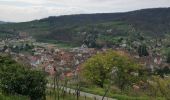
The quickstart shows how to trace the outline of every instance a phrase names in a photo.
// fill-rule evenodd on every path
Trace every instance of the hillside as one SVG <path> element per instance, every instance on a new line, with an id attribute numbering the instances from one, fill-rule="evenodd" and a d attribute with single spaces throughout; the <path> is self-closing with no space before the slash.
<path id="1" fill-rule="evenodd" d="M 0 24 L 3 24 L 7 22 L 0 21 Z"/>
<path id="2" fill-rule="evenodd" d="M 79 45 L 83 43 L 88 39 L 95 40 L 93 41 L 99 40 L 99 41 L 103 40 L 103 38 L 107 40 L 109 39 L 113 40 L 112 37 L 126 37 L 130 35 L 128 34 L 135 35 L 137 34 L 154 37 L 163 36 L 170 33 L 170 8 L 155 8 L 153 9 L 146 9 L 128 12 L 122 13 L 114 13 L 92 14 L 70 15 L 55 17 L 51 17 L 39 20 L 31 21 L 32 22 L 17 23 L 13 23 L 2 25 L 0 25 L 0 32 L 3 33 L 3 32 L 10 33 L 27 32 L 38 40 L 40 41 L 51 42 L 63 42 L 77 44 Z"/>

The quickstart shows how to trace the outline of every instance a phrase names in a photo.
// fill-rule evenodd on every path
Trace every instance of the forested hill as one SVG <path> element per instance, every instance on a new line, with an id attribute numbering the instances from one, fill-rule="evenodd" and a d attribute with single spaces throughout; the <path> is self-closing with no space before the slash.
<path id="1" fill-rule="evenodd" d="M 4 24 L 6 22 L 0 21 L 0 24 Z"/>
<path id="2" fill-rule="evenodd" d="M 92 37 L 96 38 L 96 34 L 100 35 L 101 36 L 105 35 L 109 31 L 111 36 L 127 36 L 127 34 L 132 33 L 140 33 L 145 35 L 154 36 L 163 36 L 170 33 L 170 8 L 153 8 L 151 9 L 146 9 L 128 12 L 122 13 L 113 13 L 91 14 L 70 15 L 54 17 L 55 16 L 39 20 L 31 21 L 32 22 L 16 23 L 10 24 L 0 25 L 0 31 L 10 31 L 17 32 L 22 31 L 27 32 L 33 36 L 37 39 L 41 41 L 48 40 L 55 40 L 64 42 L 77 43 L 82 43 L 84 40 L 78 37 L 87 38 L 88 34 L 93 35 Z"/>
<path id="3" fill-rule="evenodd" d="M 115 21 L 125 21 L 127 22 L 136 24 L 139 23 L 143 25 L 154 24 L 163 24 L 170 23 L 170 8 L 157 8 L 153 9 L 146 9 L 129 12 L 121 13 L 113 13 L 89 14 L 74 15 L 70 15 L 55 17 L 51 17 L 39 20 L 41 21 L 39 22 L 47 22 L 54 25 L 59 26 L 65 25 L 82 24 L 91 24 L 104 22 Z"/>

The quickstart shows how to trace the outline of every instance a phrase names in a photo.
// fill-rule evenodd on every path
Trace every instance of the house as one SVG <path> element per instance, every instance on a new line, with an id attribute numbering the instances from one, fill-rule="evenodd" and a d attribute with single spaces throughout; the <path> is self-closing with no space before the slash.
<path id="1" fill-rule="evenodd" d="M 54 65 L 48 64 L 45 68 L 45 72 L 49 73 L 50 75 L 54 75 L 55 74 L 55 70 L 53 66 Z"/>
<path id="2" fill-rule="evenodd" d="M 160 65 L 162 63 L 163 59 L 162 60 L 161 56 L 156 56 L 154 59 L 154 63 L 158 65 Z"/>
<path id="3" fill-rule="evenodd" d="M 80 64 L 79 60 L 76 60 L 75 65 L 79 65 Z"/>
<path id="4" fill-rule="evenodd" d="M 84 48 L 88 48 L 88 46 L 84 44 L 80 47 L 83 49 Z"/>
<path id="5" fill-rule="evenodd" d="M 25 32 L 19 32 L 19 37 L 22 38 L 27 38 L 28 36 L 29 35 Z"/>
<path id="6" fill-rule="evenodd" d="M 69 73 L 65 73 L 66 78 L 67 77 L 71 77 L 74 76 L 74 73 L 72 72 L 67 72 Z"/>
<path id="7" fill-rule="evenodd" d="M 9 49 L 8 47 L 5 51 L 5 53 L 10 53 L 11 51 L 10 47 Z"/>
<path id="8" fill-rule="evenodd" d="M 122 46 L 120 47 L 124 48 L 128 45 L 125 43 L 124 43 L 120 45 Z"/>
<path id="9" fill-rule="evenodd" d="M 60 66 L 61 64 L 61 66 L 66 64 L 66 61 L 65 60 L 61 60 L 59 64 Z"/>
<path id="10" fill-rule="evenodd" d="M 38 57 L 34 56 L 33 56 L 29 58 L 30 60 L 30 62 L 31 66 L 36 67 L 40 64 L 40 59 Z"/>

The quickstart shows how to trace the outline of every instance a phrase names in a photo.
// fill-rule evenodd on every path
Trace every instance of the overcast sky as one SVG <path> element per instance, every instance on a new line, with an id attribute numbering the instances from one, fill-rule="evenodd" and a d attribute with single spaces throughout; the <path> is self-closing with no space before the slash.
<path id="1" fill-rule="evenodd" d="M 50 16 L 55 16 L 64 15 L 75 14 L 94 13 L 98 13 L 117 12 L 123 12 L 140 9 L 147 8 L 167 7 L 170 7 L 170 0 L 0 0 L 0 20 L 3 21 L 19 22 L 28 21 L 36 19 L 38 19 Z"/>

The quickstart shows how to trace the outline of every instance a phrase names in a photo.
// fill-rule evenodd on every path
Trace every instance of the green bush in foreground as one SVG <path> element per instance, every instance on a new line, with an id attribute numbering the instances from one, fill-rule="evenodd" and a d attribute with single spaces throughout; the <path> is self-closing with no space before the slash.
<path id="1" fill-rule="evenodd" d="M 22 95 L 29 96 L 31 100 L 43 100 L 45 99 L 46 83 L 45 75 L 42 72 L 38 71 L 31 70 L 27 68 L 26 67 L 19 64 L 12 60 L 8 57 L 6 57 L 0 56 L 0 89 L 1 89 L 3 93 L 10 94 L 18 94 Z"/>

